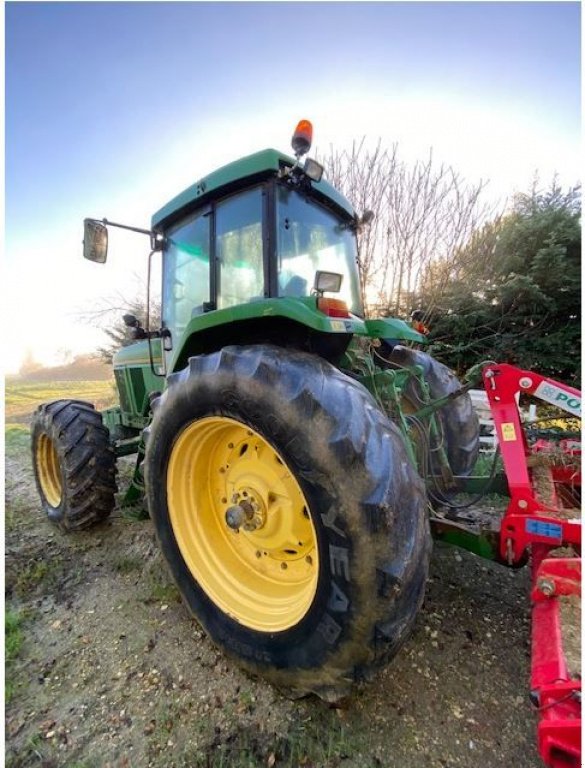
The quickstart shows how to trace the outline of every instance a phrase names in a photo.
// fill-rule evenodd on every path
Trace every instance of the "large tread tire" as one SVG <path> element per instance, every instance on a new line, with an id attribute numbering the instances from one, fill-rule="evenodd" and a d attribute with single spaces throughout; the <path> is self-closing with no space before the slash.
<path id="1" fill-rule="evenodd" d="M 446 446 L 447 455 L 454 475 L 468 476 L 475 466 L 479 453 L 479 421 L 469 395 L 465 393 L 451 401 L 438 411 Z M 416 365 L 422 366 L 424 377 L 429 387 L 431 398 L 437 399 L 460 389 L 461 385 L 453 371 L 429 355 L 420 351 L 398 345 L 386 357 L 391 367 L 410 367 Z M 405 398 L 410 401 L 415 408 L 423 407 L 424 402 L 419 391 L 419 386 L 415 379 L 411 379 L 404 392 Z"/>
<path id="2" fill-rule="evenodd" d="M 401 435 L 363 387 L 317 356 L 267 345 L 227 348 L 215 353 L 190 359 L 187 369 L 169 376 L 168 388 L 155 405 L 155 415 L 146 435 L 145 470 L 148 506 L 164 556 L 187 605 L 214 642 L 248 669 L 299 694 L 312 692 L 332 701 L 348 693 L 352 682 L 369 678 L 373 668 L 391 658 L 409 635 L 424 594 L 431 547 L 424 485 L 408 458 Z M 295 625 L 279 632 L 260 632 L 234 620 L 208 597 L 185 562 L 175 536 L 169 510 L 167 472 L 173 448 L 190 425 L 212 416 L 235 420 L 255 430 L 276 450 L 296 479 L 307 502 L 318 545 L 319 572 L 315 595 L 307 611 Z M 193 485 L 209 483 L 209 477 L 192 477 Z M 197 520 L 196 506 L 191 515 Z"/>
<path id="3" fill-rule="evenodd" d="M 116 488 L 116 462 L 108 431 L 102 422 L 102 418 L 91 403 L 75 400 L 56 400 L 39 406 L 33 415 L 31 427 L 33 468 L 37 488 L 43 508 L 48 518 L 66 533 L 88 528 L 108 517 L 114 507 Z"/>

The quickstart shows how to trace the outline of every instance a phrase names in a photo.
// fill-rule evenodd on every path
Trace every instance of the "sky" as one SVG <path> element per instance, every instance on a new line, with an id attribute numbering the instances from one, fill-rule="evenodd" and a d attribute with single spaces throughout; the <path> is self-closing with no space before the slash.
<path id="1" fill-rule="evenodd" d="M 471 183 L 489 179 L 488 194 L 497 201 L 529 188 L 536 170 L 546 184 L 555 172 L 566 187 L 580 180 L 580 6 L 572 2 L 431 2 L 281 2 L 153 2 L 63 3 L 5 2 L 5 234 L 3 275 L 5 319 L 12 329 L 5 342 L 4 372 L 16 372 L 27 353 L 45 365 L 60 363 L 65 349 L 77 354 L 90 351 L 105 340 L 97 326 L 81 319 L 119 291 L 130 299 L 143 290 L 149 241 L 144 236 L 111 230 L 108 263 L 104 266 L 82 260 L 83 218 L 102 218 L 148 228 L 151 215 L 179 192 L 215 168 L 241 156 L 270 146 L 290 153 L 290 137 L 299 118 L 314 122 L 314 152 L 348 148 L 355 138 L 397 146 L 405 161 L 425 158 L 432 146 L 436 158 L 452 166 Z"/>

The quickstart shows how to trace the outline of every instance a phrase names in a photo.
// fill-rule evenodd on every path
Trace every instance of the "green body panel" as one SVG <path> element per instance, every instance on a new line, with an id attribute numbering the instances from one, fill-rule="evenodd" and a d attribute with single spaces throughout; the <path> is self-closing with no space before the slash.
<path id="1" fill-rule="evenodd" d="M 296 160 L 273 149 L 266 149 L 233 162 L 213 172 L 192 185 L 175 197 L 153 215 L 151 222 L 153 230 L 161 229 L 180 212 L 196 205 L 202 205 L 211 199 L 217 197 L 221 190 L 229 191 L 230 186 L 272 173 L 276 174 L 284 166 L 292 167 Z M 333 187 L 325 180 L 318 182 L 311 182 L 312 188 L 333 202 L 351 216 L 355 217 L 356 213 L 350 203 Z"/>
<path id="2" fill-rule="evenodd" d="M 119 421 L 115 421 L 116 417 L 115 409 L 109 409 L 113 412 L 108 417 L 109 423 L 141 429 L 147 422 L 150 409 L 149 394 L 155 391 L 161 391 L 165 385 L 164 376 L 156 375 L 151 368 L 148 341 L 142 340 L 120 349 L 114 356 L 113 360 L 114 374 L 120 398 L 120 408 Z M 160 339 L 154 339 L 150 341 L 155 371 L 161 371 L 162 359 Z"/>
<path id="3" fill-rule="evenodd" d="M 302 298 L 284 298 L 260 299 L 243 304 L 219 310 L 215 310 L 192 318 L 185 330 L 182 337 L 173 353 L 172 360 L 169 366 L 169 372 L 175 371 L 185 360 L 186 349 L 197 350 L 197 335 L 214 328 L 225 327 L 225 344 L 229 344 L 234 335 L 234 329 L 239 324 L 254 320 L 262 320 L 269 323 L 275 318 L 286 319 L 320 333 L 367 335 L 366 325 L 362 319 L 353 315 L 349 318 L 332 318 L 317 310 L 317 298 L 314 296 Z"/>
<path id="4" fill-rule="evenodd" d="M 403 340 L 419 343 L 426 344 L 427 340 L 425 336 L 414 330 L 409 324 L 402 320 L 395 318 L 374 318 L 365 321 L 368 335 L 373 338 Z"/>
<path id="5" fill-rule="evenodd" d="M 127 366 L 146 365 L 150 366 L 149 347 L 147 340 L 142 340 L 123 347 L 113 356 L 113 364 L 114 370 Z M 153 339 L 150 341 L 154 364 L 160 366 L 162 363 L 161 348 L 160 339 Z"/>

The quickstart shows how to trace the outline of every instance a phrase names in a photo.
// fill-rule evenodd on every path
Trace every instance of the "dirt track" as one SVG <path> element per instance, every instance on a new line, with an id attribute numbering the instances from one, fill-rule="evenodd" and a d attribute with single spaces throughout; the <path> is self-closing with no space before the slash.
<path id="1" fill-rule="evenodd" d="M 372 683 L 356 691 L 344 709 L 334 709 L 313 698 L 293 702 L 262 681 L 252 680 L 213 646 L 187 614 L 158 554 L 149 521 L 127 520 L 118 509 L 109 521 L 91 532 L 64 537 L 42 517 L 33 486 L 26 435 L 21 433 L 7 445 L 6 608 L 23 616 L 21 650 L 8 667 L 7 678 L 13 690 L 6 712 L 6 763 L 11 768 L 30 766 L 85 768 L 95 767 L 298 766 L 420 768 L 454 768 L 458 766 L 537 768 L 541 765 L 535 747 L 535 717 L 528 699 L 529 624 L 527 573 L 510 571 L 447 547 L 435 547 L 425 603 L 413 636 L 395 659 Z"/>

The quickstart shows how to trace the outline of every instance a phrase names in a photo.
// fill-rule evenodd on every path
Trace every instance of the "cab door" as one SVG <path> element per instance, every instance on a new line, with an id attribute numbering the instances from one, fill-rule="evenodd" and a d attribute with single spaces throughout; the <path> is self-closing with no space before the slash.
<path id="1" fill-rule="evenodd" d="M 204 312 L 209 306 L 211 290 L 211 269 L 210 265 L 211 241 L 211 212 L 209 208 L 198 212 L 166 232 L 163 265 L 162 321 L 167 333 L 165 340 L 165 348 L 168 364 L 173 353 L 180 345 L 180 341 L 189 322 L 192 318 Z"/>

